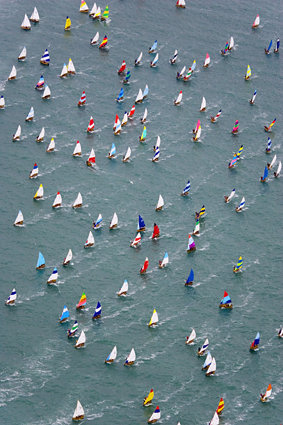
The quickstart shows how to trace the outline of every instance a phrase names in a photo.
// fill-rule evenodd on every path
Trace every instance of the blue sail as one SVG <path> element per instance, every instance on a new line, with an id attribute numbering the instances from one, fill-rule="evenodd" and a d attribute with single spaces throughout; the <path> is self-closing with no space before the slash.
<path id="1" fill-rule="evenodd" d="M 123 98 L 124 94 L 124 90 L 125 89 L 121 88 L 120 92 L 116 100 L 119 101 L 121 101 Z"/>
<path id="2" fill-rule="evenodd" d="M 159 147 L 157 147 L 154 154 L 153 161 L 158 160 L 160 153 Z"/>
<path id="3" fill-rule="evenodd" d="M 186 283 L 189 283 L 194 281 L 194 272 L 192 268 L 191 267 L 190 273 L 187 279 Z"/>
<path id="4" fill-rule="evenodd" d="M 260 336 L 259 332 L 258 332 L 254 341 L 254 345 L 259 345 L 260 341 Z"/>
<path id="5" fill-rule="evenodd" d="M 183 190 L 183 194 L 187 194 L 190 190 L 190 181 L 189 179 L 186 186 Z"/>
<path id="6" fill-rule="evenodd" d="M 128 70 L 125 77 L 125 81 L 128 81 L 130 79 L 131 75 L 131 74 L 130 70 Z"/>
<path id="7" fill-rule="evenodd" d="M 228 295 L 224 297 L 223 298 L 220 303 L 220 305 L 226 304 L 230 304 L 232 302 L 230 296 Z"/>
<path id="8" fill-rule="evenodd" d="M 268 140 L 267 149 L 270 150 L 272 145 L 272 142 L 270 138 L 268 138 Z"/>
<path id="9" fill-rule="evenodd" d="M 114 143 L 112 143 L 112 145 L 110 153 L 111 155 L 115 155 L 116 153 L 116 147 Z"/>
<path id="10" fill-rule="evenodd" d="M 278 38 L 276 42 L 276 49 L 278 52 L 280 45 L 280 39 Z"/>
<path id="11" fill-rule="evenodd" d="M 264 181 L 268 176 L 268 170 L 266 166 L 265 165 L 264 174 L 262 178 Z"/>
<path id="12" fill-rule="evenodd" d="M 145 228 L 145 223 L 142 217 L 139 215 L 139 224 L 138 225 L 139 229 L 144 228 Z"/>
<path id="13" fill-rule="evenodd" d="M 143 93 L 143 98 L 144 98 L 148 95 L 149 89 L 148 90 L 148 85 L 146 85 Z"/>
<path id="14" fill-rule="evenodd" d="M 270 51 L 270 50 L 272 46 L 272 40 L 271 40 L 267 50 Z"/>
<path id="15" fill-rule="evenodd" d="M 157 40 L 155 40 L 151 48 L 149 49 L 151 53 L 152 52 L 155 51 L 157 47 Z"/>
<path id="16" fill-rule="evenodd" d="M 97 306 L 94 313 L 92 318 L 95 319 L 95 318 L 99 318 L 101 316 L 102 308 L 100 302 L 99 303 L 98 301 Z"/>
<path id="17" fill-rule="evenodd" d="M 60 317 L 60 321 L 66 320 L 66 319 L 70 317 L 70 314 L 68 308 L 65 306 L 64 305 L 63 311 Z"/>
<path id="18" fill-rule="evenodd" d="M 43 254 L 40 252 L 39 252 L 37 264 L 36 268 L 38 268 L 44 265 L 45 265 L 45 260 Z"/>
<path id="19" fill-rule="evenodd" d="M 44 61 L 49 63 L 50 62 L 50 58 L 48 50 L 47 51 L 47 48 L 42 56 L 41 61 Z"/>

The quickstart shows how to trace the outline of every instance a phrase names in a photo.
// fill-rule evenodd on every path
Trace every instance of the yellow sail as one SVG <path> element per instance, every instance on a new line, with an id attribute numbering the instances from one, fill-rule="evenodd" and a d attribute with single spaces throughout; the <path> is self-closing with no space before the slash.
<path id="1" fill-rule="evenodd" d="M 71 26 L 71 20 L 68 16 L 66 19 L 65 28 L 65 30 L 69 30 Z"/>
<path id="2" fill-rule="evenodd" d="M 144 398 L 143 404 L 144 406 L 150 403 L 154 397 L 154 393 L 153 389 L 151 389 L 147 397 Z"/>
<path id="3" fill-rule="evenodd" d="M 248 79 L 250 78 L 251 74 L 251 69 L 249 64 L 247 67 L 246 75 L 245 78 Z"/>

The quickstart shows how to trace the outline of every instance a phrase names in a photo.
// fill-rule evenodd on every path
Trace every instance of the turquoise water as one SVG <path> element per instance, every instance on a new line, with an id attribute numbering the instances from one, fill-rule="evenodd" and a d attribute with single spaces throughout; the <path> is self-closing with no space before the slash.
<path id="1" fill-rule="evenodd" d="M 282 129 L 280 55 L 265 56 L 264 48 L 280 34 L 279 2 L 267 3 L 261 0 L 254 4 L 218 1 L 188 2 L 186 10 L 176 10 L 174 1 L 109 1 L 111 23 L 96 23 L 78 11 L 80 1 L 38 2 L 1 2 L 1 36 L 0 87 L 7 107 L 0 111 L 1 139 L 1 260 L 2 282 L 0 287 L 2 332 L 0 386 L 0 423 L 12 425 L 69 424 L 78 398 L 85 409 L 85 424 L 145 424 L 157 403 L 160 407 L 162 424 L 204 424 L 211 419 L 221 396 L 226 403 L 220 424 L 278 424 L 282 417 L 282 342 L 277 337 L 277 330 L 282 322 L 282 177 L 274 180 L 271 174 L 266 185 L 258 182 L 266 163 L 276 154 L 282 161 L 280 133 Z M 76 351 L 66 335 L 68 324 L 60 325 L 57 320 L 65 304 L 86 334 L 86 348 Z M 138 91 L 148 83 L 149 98 L 136 108 L 135 119 L 115 138 L 112 129 L 116 112 L 121 120 L 125 110 L 130 111 Z M 207 379 L 201 369 L 204 360 L 195 353 L 207 336 L 217 363 L 216 376 Z M 194 214 L 204 203 L 207 211 L 194 254 L 186 254 L 187 236 L 194 228 Z M 119 105 L 114 101 L 121 87 L 121 79 L 116 72 L 124 58 L 132 72 L 131 83 L 125 90 L 125 101 Z M 82 248 L 92 224 L 100 212 L 104 217 L 104 228 L 94 233 L 96 247 L 87 251 Z M 30 14 L 36 4 L 42 21 L 29 32 L 20 31 L 24 12 Z M 138 214 L 144 218 L 147 230 L 143 236 L 141 248 L 134 250 L 128 246 L 135 234 Z M 97 31 L 109 35 L 109 52 L 102 52 L 88 43 Z M 188 83 L 177 81 L 174 75 L 185 65 L 190 66 L 195 58 L 197 62 L 196 72 Z M 34 87 L 42 73 L 51 90 L 51 100 L 44 101 Z M 277 121 L 272 134 L 273 154 L 265 155 L 267 135 L 262 128 L 275 117 Z M 62 81 L 58 76 L 70 56 L 78 73 Z M 146 50 L 158 39 L 159 65 L 155 70 L 148 67 L 152 57 Z M 147 141 L 144 146 L 137 142 L 143 127 L 139 120 L 148 107 Z M 233 311 L 219 311 L 218 305 L 226 289 L 234 305 Z M 235 40 L 235 49 L 227 58 L 218 54 L 232 34 Z M 274 388 L 271 403 L 260 404 L 259 395 L 271 383 Z M 244 148 L 241 160 L 232 171 L 226 166 L 242 143 Z M 193 144 L 191 131 L 200 117 L 202 126 L 201 142 Z M 125 369 L 123 362 L 133 346 L 138 358 L 134 367 Z M 151 387 L 155 390 L 154 406 L 144 409 L 141 402 Z M 19 297 L 15 307 L 8 308 L 3 304 L 14 286 Z M 160 159 L 155 165 L 151 160 L 157 135 L 161 136 Z M 92 146 L 96 153 L 97 167 L 93 170 L 84 165 Z M 115 344 L 118 349 L 117 362 L 107 367 L 104 360 Z M 56 287 L 47 287 L 46 282 L 54 267 L 58 267 L 59 278 Z M 258 353 L 249 353 L 249 347 L 258 330 L 262 336 Z M 126 278 L 129 282 L 129 295 L 122 300 L 115 295 Z M 155 307 L 159 315 L 159 327 L 149 330 L 147 324 Z M 37 272 L 35 268 L 39 249 L 46 258 L 46 270 Z M 19 209 L 23 211 L 26 226 L 17 229 L 12 225 Z M 83 291 L 87 294 L 87 309 L 77 313 L 75 307 Z M 51 63 L 47 69 L 38 63 L 46 47 L 50 51 Z M 119 229 L 109 233 L 108 225 L 115 210 L 119 216 Z M 196 274 L 193 288 L 184 288 L 184 282 L 192 266 Z M 58 190 L 63 196 L 63 208 L 53 211 L 51 206 Z M 235 276 L 231 269 L 241 254 L 244 262 L 243 272 Z M 44 200 L 34 203 L 33 196 L 41 182 L 45 188 Z M 150 239 L 154 221 L 160 226 L 161 238 L 154 243 Z M 63 269 L 62 262 L 69 248 L 73 250 L 73 265 Z M 98 300 L 102 305 L 102 319 L 94 323 L 91 319 Z M 195 346 L 185 346 L 185 338 L 195 327 L 197 339 Z M 80 190 L 84 207 L 76 211 L 70 208 Z M 157 265 L 166 250 L 169 255 L 169 266 L 161 271 Z M 243 195 L 246 199 L 246 207 L 242 214 L 235 214 L 235 207 Z M 32 181 L 27 177 L 35 161 L 39 167 L 39 177 Z M 82 158 L 71 157 L 77 139 L 82 143 Z M 10 141 L 19 123 L 22 127 L 22 140 L 16 143 Z M 237 196 L 228 206 L 222 200 L 235 186 Z M 113 141 L 118 153 L 116 160 L 109 161 L 106 157 Z M 17 57 L 24 44 L 27 48 L 27 61 L 17 64 Z M 132 161 L 125 165 L 121 159 L 129 145 L 132 149 Z M 162 212 L 154 212 L 160 192 L 166 202 Z M 147 255 L 149 259 L 148 273 L 141 277 L 138 272 Z M 56 153 L 44 152 L 52 136 L 56 139 Z M 184 199 L 180 194 L 189 178 L 191 182 L 191 194 Z M 87 135 L 86 130 L 91 114 L 95 123 L 95 134 Z M 168 61 L 176 47 L 179 51 L 178 63 L 172 67 Z M 86 107 L 79 109 L 76 105 L 84 89 L 87 97 Z M 19 73 L 12 83 L 6 80 L 14 63 Z M 45 141 L 40 144 L 34 141 L 43 125 L 46 131 Z M 257 13 L 261 15 L 261 27 L 255 31 L 250 28 Z M 72 31 L 64 33 L 65 15 L 72 17 Z M 144 54 L 142 67 L 134 68 L 133 63 L 141 50 Z M 209 118 L 221 108 L 223 112 L 217 124 L 211 124 Z M 36 111 L 32 124 L 24 121 L 32 105 Z M 180 107 L 174 107 L 173 100 L 183 89 L 183 101 Z M 201 67 L 207 51 L 211 57 L 211 66 L 205 70 Z M 243 81 L 247 63 L 252 67 L 252 80 Z M 231 131 L 236 118 L 239 122 L 239 136 L 232 137 Z M 199 113 L 202 96 L 207 99 L 207 112 Z M 248 102 L 256 88 L 258 94 L 253 107 Z"/>

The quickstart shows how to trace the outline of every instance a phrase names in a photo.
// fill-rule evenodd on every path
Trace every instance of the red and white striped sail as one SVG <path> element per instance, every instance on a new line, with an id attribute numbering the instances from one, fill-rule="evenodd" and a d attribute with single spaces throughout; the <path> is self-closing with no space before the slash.
<path id="1" fill-rule="evenodd" d="M 126 63 L 124 59 L 122 63 L 122 64 L 118 71 L 118 74 L 124 73 L 124 72 L 126 69 Z"/>
<path id="2" fill-rule="evenodd" d="M 128 116 L 130 119 L 133 118 L 133 117 L 135 113 L 135 105 L 133 105 L 128 115 Z"/>
<path id="3" fill-rule="evenodd" d="M 115 120 L 113 127 L 113 131 L 115 131 L 117 126 L 118 122 L 120 122 L 119 117 L 116 113 Z"/>
<path id="4" fill-rule="evenodd" d="M 149 261 L 147 256 L 144 262 L 143 266 L 140 270 L 141 275 L 142 274 L 145 273 L 149 265 Z"/>
<path id="5" fill-rule="evenodd" d="M 89 126 L 88 124 L 87 132 L 92 133 L 94 130 L 94 121 L 92 116 L 90 117 Z"/>
<path id="6" fill-rule="evenodd" d="M 89 164 L 94 165 L 96 161 L 95 153 L 93 148 L 92 147 L 90 154 L 88 158 L 88 163 L 91 163 Z"/>
<path id="7" fill-rule="evenodd" d="M 85 104 L 86 102 L 86 96 L 85 91 L 83 91 L 80 99 L 78 103 L 78 106 L 81 106 Z"/>
<path id="8" fill-rule="evenodd" d="M 257 28 L 259 26 L 260 22 L 260 18 L 259 14 L 258 14 L 255 19 L 253 23 L 252 28 Z"/>
<path id="9" fill-rule="evenodd" d="M 132 240 L 130 246 L 136 248 L 141 242 L 141 235 L 139 231 L 138 233 L 133 241 Z"/>
<path id="10" fill-rule="evenodd" d="M 208 53 L 206 55 L 205 61 L 203 66 L 205 67 L 209 67 L 208 66 L 210 63 L 210 57 Z"/>

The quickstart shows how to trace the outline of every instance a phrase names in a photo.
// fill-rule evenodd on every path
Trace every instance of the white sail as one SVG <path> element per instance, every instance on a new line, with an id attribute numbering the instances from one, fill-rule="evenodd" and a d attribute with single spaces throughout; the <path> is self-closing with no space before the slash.
<path id="1" fill-rule="evenodd" d="M 196 338 L 196 334 L 195 329 L 192 329 L 192 330 L 189 337 L 188 338 L 186 342 L 186 344 L 191 344 L 194 340 Z"/>
<path id="2" fill-rule="evenodd" d="M 143 54 L 141 51 L 139 55 L 138 57 L 139 58 L 137 58 L 135 63 L 138 64 L 140 64 Z"/>
<path id="3" fill-rule="evenodd" d="M 161 194 L 160 193 L 159 198 L 156 206 L 156 210 L 159 209 L 159 210 L 162 209 L 163 205 L 164 207 L 164 200 Z"/>
<path id="4" fill-rule="evenodd" d="M 232 50 L 234 46 L 234 39 L 232 35 L 229 42 L 229 50 Z"/>
<path id="5" fill-rule="evenodd" d="M 58 273 L 57 269 L 54 269 L 54 270 L 50 276 L 47 281 L 47 283 L 56 283 L 58 277 Z"/>
<path id="6" fill-rule="evenodd" d="M 81 344 L 85 344 L 86 340 L 86 337 L 84 331 L 82 331 L 77 341 L 75 346 L 77 347 Z"/>
<path id="7" fill-rule="evenodd" d="M 255 27 L 259 26 L 260 22 L 260 17 L 261 16 L 257 15 L 253 24 L 253 27 Z"/>
<path id="8" fill-rule="evenodd" d="M 158 134 L 156 144 L 154 148 L 155 148 L 155 150 L 160 147 L 161 140 L 159 135 Z"/>
<path id="9" fill-rule="evenodd" d="M 200 225 L 199 221 L 198 221 L 195 226 L 193 233 L 194 235 L 198 235 L 200 231 Z"/>
<path id="10" fill-rule="evenodd" d="M 271 396 L 272 392 L 272 388 L 271 388 L 267 390 L 266 391 L 264 395 L 264 399 L 267 399 Z"/>
<path id="11" fill-rule="evenodd" d="M 118 292 L 117 293 L 118 297 L 119 296 L 123 294 L 126 294 L 128 290 L 128 281 L 126 280 L 124 280 L 124 282 L 122 286 Z"/>
<path id="12" fill-rule="evenodd" d="M 34 109 L 35 108 L 31 107 L 29 112 L 26 118 L 26 121 L 30 121 L 33 120 L 34 116 Z"/>
<path id="13" fill-rule="evenodd" d="M 176 104 L 174 105 L 179 105 L 181 103 L 183 95 L 182 91 L 180 91 L 177 97 L 174 102 Z"/>
<path id="14" fill-rule="evenodd" d="M 31 29 L 31 24 L 29 19 L 27 15 L 25 14 L 24 18 L 22 22 L 21 27 L 23 29 Z"/>
<path id="15" fill-rule="evenodd" d="M 55 143 L 54 138 L 52 138 L 46 150 L 46 152 L 52 152 L 55 148 Z"/>
<path id="16" fill-rule="evenodd" d="M 208 348 L 209 342 L 208 338 L 207 337 L 199 352 L 199 354 L 203 354 L 206 350 Z"/>
<path id="17" fill-rule="evenodd" d="M 101 228 L 102 224 L 102 215 L 100 212 L 99 214 L 96 221 L 93 225 L 94 230 L 96 230 L 100 228 Z M 94 226 L 95 224 L 95 228 Z"/>
<path id="18" fill-rule="evenodd" d="M 71 261 L 73 256 L 72 253 L 72 251 L 73 250 L 69 249 L 66 257 L 63 262 L 63 264 L 67 264 Z"/>
<path id="19" fill-rule="evenodd" d="M 80 12 L 88 12 L 89 10 L 89 9 L 86 2 L 82 2 L 80 6 Z"/>
<path id="20" fill-rule="evenodd" d="M 17 295 L 16 290 L 14 287 L 11 293 L 5 303 L 6 305 L 13 304 L 14 304 L 17 298 Z"/>
<path id="21" fill-rule="evenodd" d="M 73 152 L 73 156 L 81 156 L 82 151 L 80 142 L 78 141 L 77 141 Z"/>
<path id="22" fill-rule="evenodd" d="M 97 10 L 97 6 L 96 3 L 94 3 L 92 8 L 90 12 L 89 11 L 89 16 L 94 16 Z"/>
<path id="23" fill-rule="evenodd" d="M 0 98 L 0 109 L 6 108 L 5 107 L 5 100 L 3 94 Z"/>
<path id="24" fill-rule="evenodd" d="M 76 72 L 74 65 L 71 58 L 69 58 L 68 67 L 67 65 L 68 73 L 69 74 L 75 74 Z"/>
<path id="25" fill-rule="evenodd" d="M 203 365 L 203 369 L 205 369 L 211 364 L 212 360 L 212 356 L 210 352 L 208 352 L 204 363 Z"/>
<path id="26" fill-rule="evenodd" d="M 118 217 L 116 213 L 117 212 L 114 212 L 110 225 L 110 229 L 116 227 L 117 227 L 118 223 Z"/>
<path id="27" fill-rule="evenodd" d="M 156 412 L 154 411 L 148 421 L 148 423 L 153 423 L 160 419 L 161 415 L 161 414 L 160 410 L 159 412 Z"/>
<path id="28" fill-rule="evenodd" d="M 15 66 L 13 65 L 10 73 L 8 79 L 9 80 L 15 79 L 17 75 L 17 72 Z"/>
<path id="29" fill-rule="evenodd" d="M 194 138 L 194 140 L 198 140 L 200 138 L 201 134 L 201 126 L 200 124 L 196 134 Z"/>
<path id="30" fill-rule="evenodd" d="M 217 413 L 218 412 L 215 412 L 213 417 L 211 421 L 210 420 L 209 425 L 219 425 L 219 417 Z"/>
<path id="31" fill-rule="evenodd" d="M 129 354 L 127 358 L 128 363 L 133 362 L 136 360 L 136 354 L 134 348 L 132 348 L 130 353 Z"/>
<path id="32" fill-rule="evenodd" d="M 46 99 L 50 97 L 51 96 L 51 92 L 49 87 L 46 85 L 42 96 L 42 99 Z"/>
<path id="33" fill-rule="evenodd" d="M 66 76 L 67 76 L 68 72 L 68 70 L 66 64 L 64 63 L 60 76 L 62 78 Z"/>
<path id="34" fill-rule="evenodd" d="M 93 19 L 95 19 L 99 18 L 101 14 L 101 9 L 99 5 L 97 9 L 97 10 L 95 14 L 94 16 L 93 14 Z"/>
<path id="35" fill-rule="evenodd" d="M 208 375 L 214 373 L 216 370 L 216 361 L 214 357 L 213 357 L 210 365 L 208 369 L 207 370 L 206 375 Z"/>
<path id="36" fill-rule="evenodd" d="M 43 141 L 45 134 L 45 129 L 43 126 L 38 136 L 37 137 L 36 141 L 38 142 Z"/>
<path id="37" fill-rule="evenodd" d="M 164 255 L 164 257 L 160 265 L 161 268 L 166 267 L 169 262 L 169 257 L 167 253 Z"/>
<path id="38" fill-rule="evenodd" d="M 128 116 L 127 112 L 125 112 L 122 120 L 121 126 L 123 126 L 127 124 L 128 120 Z"/>
<path id="39" fill-rule="evenodd" d="M 271 167 L 273 167 L 275 163 L 277 158 L 276 154 L 275 154 L 268 168 L 271 169 L 273 168 Z"/>
<path id="40" fill-rule="evenodd" d="M 35 6 L 32 14 L 30 17 L 30 21 L 35 22 L 39 22 L 40 20 L 39 14 L 37 9 Z"/>
<path id="41" fill-rule="evenodd" d="M 73 419 L 76 420 L 76 419 L 84 417 L 84 410 L 79 400 L 78 399 L 77 403 L 73 416 L 72 420 Z"/>
<path id="42" fill-rule="evenodd" d="M 23 61 L 26 57 L 27 54 L 27 50 L 25 46 L 20 53 L 18 57 L 18 59 L 19 61 Z"/>
<path id="43" fill-rule="evenodd" d="M 278 165 L 278 167 L 276 173 L 276 177 L 278 177 L 279 176 L 281 171 L 282 165 L 281 160 Z"/>
<path id="44" fill-rule="evenodd" d="M 22 225 L 24 220 L 24 219 L 23 215 L 20 209 L 18 213 L 18 214 L 14 222 L 14 225 L 17 226 Z"/>
<path id="45" fill-rule="evenodd" d="M 60 193 L 58 192 L 56 196 L 52 205 L 53 208 L 56 208 L 61 207 L 62 203 L 62 197 Z"/>
<path id="46" fill-rule="evenodd" d="M 226 202 L 229 203 L 234 196 L 235 194 L 235 189 L 233 189 L 228 197 Z"/>
<path id="47" fill-rule="evenodd" d="M 94 237 L 91 231 L 90 231 L 86 242 L 85 243 L 86 248 L 88 246 L 93 246 L 95 242 Z"/>
<path id="48" fill-rule="evenodd" d="M 19 124 L 18 127 L 15 134 L 14 133 L 13 140 L 19 140 L 21 135 L 21 127 Z"/>
<path id="49" fill-rule="evenodd" d="M 30 173 L 29 176 L 29 178 L 36 178 L 38 175 L 38 167 L 34 168 L 33 168 Z"/>
<path id="50" fill-rule="evenodd" d="M 73 209 L 74 208 L 78 207 L 82 205 L 82 196 L 80 192 L 79 192 L 76 199 L 73 204 L 72 207 L 73 205 Z"/>
<path id="51" fill-rule="evenodd" d="M 131 155 L 131 149 L 132 148 L 128 147 L 126 153 L 123 158 L 124 163 L 125 162 L 129 160 Z"/>
<path id="52" fill-rule="evenodd" d="M 114 346 L 110 354 L 107 359 L 109 361 L 114 361 L 116 359 L 117 355 L 117 348 L 118 347 Z"/>
<path id="53" fill-rule="evenodd" d="M 38 199 L 43 197 L 44 193 L 44 189 L 42 185 L 43 184 L 41 184 L 38 189 L 34 197 Z"/>
<path id="54" fill-rule="evenodd" d="M 155 309 L 152 315 L 151 319 L 149 323 L 149 327 L 150 326 L 157 324 L 159 320 L 158 315 Z"/>
<path id="55" fill-rule="evenodd" d="M 151 61 L 151 66 L 156 66 L 157 63 L 159 58 L 159 53 L 156 53 L 156 54 L 152 62 Z"/>
<path id="56" fill-rule="evenodd" d="M 135 103 L 138 103 L 142 101 L 143 99 L 143 93 L 140 87 L 138 94 L 136 98 Z"/>
<path id="57" fill-rule="evenodd" d="M 204 111 L 206 108 L 206 100 L 204 96 L 202 99 L 200 110 L 200 111 Z"/>
<path id="58" fill-rule="evenodd" d="M 93 38 L 91 40 L 90 44 L 94 44 L 93 45 L 98 43 L 99 37 L 99 32 L 97 32 Z"/>
<path id="59" fill-rule="evenodd" d="M 148 113 L 148 111 L 146 107 L 142 118 L 142 120 L 141 118 L 142 123 L 146 122 L 147 117 Z"/>

